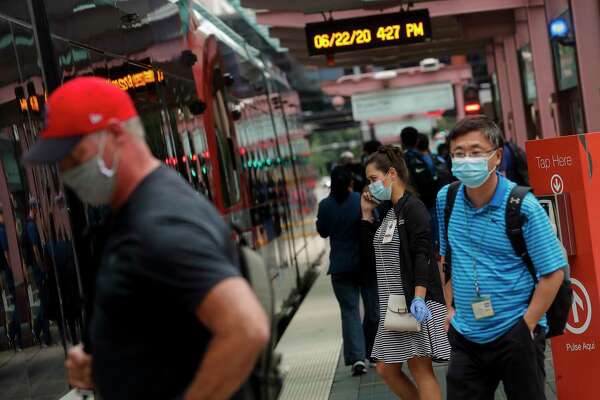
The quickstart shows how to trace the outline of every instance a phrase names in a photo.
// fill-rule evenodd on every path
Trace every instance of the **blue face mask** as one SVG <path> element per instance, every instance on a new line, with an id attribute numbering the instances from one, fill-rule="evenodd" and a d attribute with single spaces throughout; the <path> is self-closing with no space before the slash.
<path id="1" fill-rule="evenodd" d="M 466 186 L 470 188 L 477 188 L 483 185 L 495 170 L 495 166 L 490 172 L 488 169 L 488 161 L 494 156 L 495 152 L 488 157 L 475 157 L 453 158 L 452 161 L 452 173 L 457 178 Z"/>
<path id="2" fill-rule="evenodd" d="M 372 183 L 368 186 L 369 191 L 374 199 L 380 201 L 384 201 L 391 200 L 392 189 L 391 184 L 386 188 L 383 182 L 387 176 L 387 173 L 383 180 L 379 180 Z"/>

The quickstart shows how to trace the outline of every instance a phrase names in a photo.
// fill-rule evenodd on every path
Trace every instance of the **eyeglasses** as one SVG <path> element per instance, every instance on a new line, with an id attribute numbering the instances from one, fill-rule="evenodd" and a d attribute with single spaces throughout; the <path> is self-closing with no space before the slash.
<path id="1" fill-rule="evenodd" d="M 459 150 L 453 153 L 451 153 L 451 157 L 460 159 L 468 157 L 479 158 L 484 157 L 493 152 L 497 150 L 497 148 L 493 148 L 493 149 L 487 151 L 483 150 L 475 150 L 469 153 L 464 152 L 461 150 Z"/>

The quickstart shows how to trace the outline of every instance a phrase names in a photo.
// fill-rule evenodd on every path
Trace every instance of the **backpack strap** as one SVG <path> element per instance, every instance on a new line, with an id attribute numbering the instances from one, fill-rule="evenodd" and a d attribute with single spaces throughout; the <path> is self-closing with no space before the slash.
<path id="1" fill-rule="evenodd" d="M 526 244 L 522 228 L 525 222 L 524 217 L 521 213 L 521 206 L 525 196 L 532 190 L 528 187 L 522 186 L 515 186 L 510 193 L 506 209 L 505 221 L 506 223 L 506 233 L 516 254 L 521 257 L 533 279 L 536 285 L 538 281 L 533 263 L 528 253 Z"/>
<path id="2" fill-rule="evenodd" d="M 448 188 L 445 206 L 444 210 L 444 214 L 446 250 L 444 266 L 443 266 L 445 277 L 445 284 L 451 279 L 451 251 L 449 242 L 448 237 L 448 232 L 450 219 L 458 191 L 460 187 L 460 182 L 457 181 L 450 184 Z"/>

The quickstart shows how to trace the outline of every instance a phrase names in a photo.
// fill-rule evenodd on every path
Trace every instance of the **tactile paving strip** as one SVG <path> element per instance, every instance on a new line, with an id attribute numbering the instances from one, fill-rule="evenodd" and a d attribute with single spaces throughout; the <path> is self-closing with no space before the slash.
<path id="1" fill-rule="evenodd" d="M 277 352 L 283 355 L 283 367 L 287 371 L 282 392 L 279 398 L 281 400 L 328 400 L 341 348 L 341 320 L 339 308 L 332 289 L 330 278 L 322 270 L 320 275 L 294 317 L 277 347 Z"/>

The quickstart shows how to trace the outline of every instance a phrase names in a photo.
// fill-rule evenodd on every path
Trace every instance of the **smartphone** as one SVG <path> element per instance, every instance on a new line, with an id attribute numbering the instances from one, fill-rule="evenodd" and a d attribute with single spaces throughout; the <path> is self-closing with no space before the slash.
<path id="1" fill-rule="evenodd" d="M 382 201 L 378 199 L 369 191 L 369 193 L 371 196 L 372 201 L 377 205 L 381 204 Z"/>

